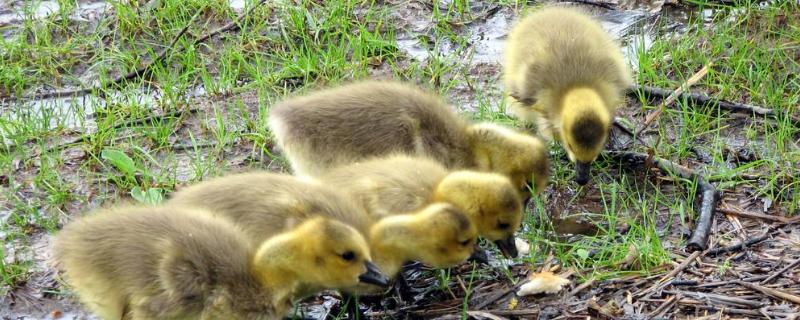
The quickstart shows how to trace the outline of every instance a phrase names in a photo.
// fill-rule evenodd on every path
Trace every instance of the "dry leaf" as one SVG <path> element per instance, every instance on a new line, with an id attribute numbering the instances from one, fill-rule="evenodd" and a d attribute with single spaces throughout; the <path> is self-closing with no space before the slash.
<path id="1" fill-rule="evenodd" d="M 519 256 L 525 256 L 529 254 L 530 250 L 530 245 L 524 240 L 520 238 L 515 238 L 515 245 L 517 249 Z"/>
<path id="2" fill-rule="evenodd" d="M 544 292 L 550 294 L 558 292 L 562 289 L 563 286 L 570 283 L 570 281 L 557 275 L 556 275 L 549 271 L 544 271 L 539 273 L 535 273 L 530 276 L 530 281 L 522 285 L 517 293 L 518 296 L 532 295 Z"/>

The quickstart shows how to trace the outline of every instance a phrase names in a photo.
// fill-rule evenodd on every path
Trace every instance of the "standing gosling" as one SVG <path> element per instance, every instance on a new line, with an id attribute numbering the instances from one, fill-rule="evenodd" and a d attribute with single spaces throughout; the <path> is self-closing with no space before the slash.
<path id="1" fill-rule="evenodd" d="M 514 234 L 520 227 L 523 214 L 522 201 L 509 179 L 499 174 L 470 171 L 449 171 L 439 163 L 429 158 L 397 154 L 368 160 L 336 168 L 319 178 L 326 184 L 346 191 L 366 208 L 367 213 L 378 216 L 386 216 L 398 212 L 414 211 L 428 204 L 439 202 L 449 203 L 464 211 L 477 229 L 480 236 L 495 242 L 503 254 L 508 257 L 517 257 Z"/>
<path id="2" fill-rule="evenodd" d="M 367 239 L 375 262 L 380 270 L 391 276 L 395 276 L 404 262 L 419 261 L 432 267 L 440 268 L 453 266 L 466 260 L 472 252 L 478 233 L 462 211 L 449 205 L 430 206 L 396 216 L 391 219 L 383 219 L 369 215 L 349 197 L 311 179 L 303 179 L 287 175 L 262 172 L 229 175 L 206 181 L 176 192 L 167 204 L 178 206 L 206 208 L 232 220 L 243 228 L 249 238 L 257 243 L 281 231 L 288 225 L 318 216 L 328 217 L 356 227 Z M 298 292 L 298 298 L 313 293 L 320 288 L 306 288 Z M 367 289 L 360 285 L 361 291 L 373 291 L 378 288 Z"/>
<path id="3" fill-rule="evenodd" d="M 570 159 L 576 166 L 576 182 L 583 186 L 590 178 L 591 164 L 603 149 L 617 106 L 623 101 L 624 92 L 632 82 L 630 72 L 617 44 L 603 29 L 599 23 L 577 9 L 558 7 L 550 7 L 536 11 L 520 20 L 509 33 L 505 53 L 504 82 L 512 101 L 510 111 L 525 120 L 538 122 L 541 134 L 560 140 Z"/>
<path id="4" fill-rule="evenodd" d="M 292 292 L 299 286 L 311 284 L 323 288 L 349 286 L 383 277 L 370 262 L 370 255 L 364 238 L 350 226 L 332 220 L 320 218 L 308 220 L 261 243 L 257 248 L 249 245 L 240 229 L 224 219 L 216 218 L 206 211 L 173 207 L 123 207 L 91 215 L 68 224 L 57 236 L 54 246 L 57 264 L 64 270 L 67 281 L 74 288 L 82 302 L 103 319 L 279 319 L 290 309 Z"/>
<path id="5" fill-rule="evenodd" d="M 521 191 L 527 193 L 527 187 L 533 177 L 535 192 L 543 191 L 549 177 L 549 161 L 545 144 L 539 139 L 498 125 L 486 123 L 472 124 L 461 117 L 441 97 L 411 85 L 395 82 L 363 81 L 286 100 L 271 108 L 269 125 L 279 147 L 288 159 L 295 173 L 301 175 L 318 176 L 333 168 L 369 158 L 398 152 L 429 156 L 452 169 L 474 169 L 507 175 Z"/>

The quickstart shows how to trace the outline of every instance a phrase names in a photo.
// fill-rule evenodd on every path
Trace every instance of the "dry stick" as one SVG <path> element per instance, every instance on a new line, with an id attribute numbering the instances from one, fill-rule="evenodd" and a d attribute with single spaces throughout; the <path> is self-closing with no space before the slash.
<path id="1" fill-rule="evenodd" d="M 766 287 L 759 285 L 745 282 L 737 280 L 736 283 L 740 285 L 748 288 L 754 290 L 759 291 L 765 294 L 797 304 L 800 304 L 800 296 L 795 295 L 782 290 L 775 289 Z"/>
<path id="2" fill-rule="evenodd" d="M 491 318 L 489 315 L 497 317 L 507 316 L 511 317 L 532 316 L 538 315 L 541 311 L 538 309 L 529 309 L 507 310 L 500 309 L 496 310 L 485 310 L 477 311 L 475 310 L 467 311 L 467 314 L 471 316 L 480 316 L 484 317 Z M 440 316 L 435 319 L 463 319 L 462 315 L 461 315 L 459 310 L 448 310 L 448 312 L 458 312 L 458 314 Z M 435 316 L 438 314 L 442 314 L 442 312 L 430 313 L 415 313 L 419 315 L 430 316 Z"/>
<path id="3" fill-rule="evenodd" d="M 240 30 L 243 19 L 252 13 L 255 9 L 267 1 L 265 0 L 261 0 L 239 16 L 238 16 L 236 20 L 231 22 L 226 25 L 215 30 L 195 40 L 194 45 L 198 44 L 203 42 L 212 37 L 224 32 L 232 31 L 236 31 Z"/>
<path id="4" fill-rule="evenodd" d="M 720 254 L 729 252 L 734 251 L 739 251 L 765 240 L 770 237 L 770 235 L 774 229 L 769 228 L 763 235 L 737 244 L 720 248 L 716 248 L 708 251 L 705 256 L 715 256 Z"/>
<path id="5" fill-rule="evenodd" d="M 642 296 L 654 290 L 682 271 L 701 254 L 701 251 L 695 251 L 680 264 L 671 271 L 666 275 L 649 287 L 635 294 L 635 296 Z"/>
<path id="6" fill-rule="evenodd" d="M 518 316 L 531 315 L 535 315 L 539 314 L 540 310 L 538 309 L 526 309 L 508 310 L 504 310 L 500 309 L 498 310 L 485 310 L 485 312 L 488 312 L 496 315 L 505 316 Z"/>
<path id="7" fill-rule="evenodd" d="M 759 316 L 764 316 L 757 310 L 737 308 L 728 308 L 716 306 L 702 305 L 697 305 L 694 300 L 688 299 L 682 299 L 678 301 L 678 304 L 684 305 L 688 305 L 699 309 L 713 311 L 718 311 L 724 314 L 739 314 Z"/>
<path id="8" fill-rule="evenodd" d="M 564 296 L 564 299 L 571 297 L 575 295 L 581 291 L 592 285 L 596 282 L 596 278 L 591 278 L 585 282 L 581 284 L 571 291 Z"/>
<path id="9" fill-rule="evenodd" d="M 167 54 L 184 35 L 204 10 L 200 8 L 181 31 L 177 34 L 166 48 L 154 59 L 149 63 L 123 76 L 119 76 L 108 83 L 99 85 L 94 87 L 65 91 L 59 91 L 20 97 L 16 98 L 8 97 L 16 100 L 35 100 L 66 97 L 84 95 L 97 91 L 105 87 L 118 87 L 123 82 L 142 77 L 151 72 L 152 67 L 157 63 L 161 63 L 165 59 Z M 241 26 L 240 22 L 260 5 L 266 2 L 266 0 L 261 0 L 247 11 L 238 17 L 236 21 L 230 23 L 196 39 L 193 43 L 193 45 L 199 44 L 220 33 L 233 30 L 238 30 Z"/>
<path id="10" fill-rule="evenodd" d="M 762 281 L 761 284 L 766 284 L 770 282 L 774 279 L 780 276 L 787 271 L 796 267 L 800 266 L 800 258 L 798 258 L 792 263 L 778 271 Z"/>
<path id="11" fill-rule="evenodd" d="M 701 93 L 687 92 L 679 95 L 678 99 L 687 101 L 689 103 L 696 106 L 714 108 L 718 107 L 723 110 L 734 112 L 752 114 L 769 117 L 774 119 L 778 117 L 773 109 L 766 108 L 754 105 L 734 102 L 712 98 Z M 648 100 L 663 99 L 669 97 L 672 91 L 650 86 L 643 86 L 635 85 L 628 89 L 627 95 L 633 98 L 637 98 L 641 97 Z M 796 116 L 791 116 L 791 121 L 796 124 L 800 124 L 800 117 Z"/>
<path id="12" fill-rule="evenodd" d="M 637 135 L 630 129 L 623 124 L 619 117 L 618 117 L 614 119 L 613 125 L 628 135 L 632 138 L 634 138 L 640 142 L 644 145 L 648 145 L 647 144 L 642 138 L 642 137 Z"/>
<path id="13" fill-rule="evenodd" d="M 136 126 L 143 125 L 159 120 L 166 118 L 180 118 L 183 114 L 188 113 L 195 113 L 200 110 L 196 108 L 186 109 L 178 110 L 164 114 L 145 117 L 128 121 L 115 125 L 114 128 L 117 129 Z"/>
<path id="14" fill-rule="evenodd" d="M 668 298 L 658 307 L 653 311 L 650 313 L 649 318 L 658 318 L 664 313 L 669 310 L 669 308 L 673 307 L 676 303 L 678 299 L 678 295 L 673 295 Z"/>
<path id="15" fill-rule="evenodd" d="M 726 208 L 716 208 L 717 211 L 725 214 L 754 219 L 760 219 L 783 223 L 789 223 L 790 219 L 784 217 L 764 214 L 760 213 L 748 212 L 734 210 Z"/>
<path id="16" fill-rule="evenodd" d="M 739 306 L 744 306 L 752 308 L 757 308 L 763 305 L 761 302 L 757 301 L 749 300 L 737 297 L 729 296 L 720 294 L 699 292 L 681 291 L 665 291 L 666 294 L 671 294 L 675 295 L 679 294 L 696 299 L 710 301 L 719 304 L 725 304 Z"/>
<path id="17" fill-rule="evenodd" d="M 498 5 L 495 5 L 485 10 L 476 16 L 471 19 L 464 21 L 451 21 L 453 22 L 448 21 L 449 24 L 455 26 L 465 26 L 473 23 L 480 20 L 485 20 L 496 14 L 502 7 Z"/>
<path id="18" fill-rule="evenodd" d="M 662 101 L 657 109 L 647 115 L 643 124 L 644 125 L 635 132 L 637 137 L 652 124 L 651 123 L 661 115 L 668 105 L 672 104 L 683 92 L 701 80 L 708 72 L 709 65 L 704 66 L 704 67 L 689 78 Z"/>
<path id="19" fill-rule="evenodd" d="M 479 318 L 485 318 L 493 320 L 507 320 L 507 318 L 503 317 L 501 317 L 492 313 L 484 311 L 467 311 L 467 315 Z"/>
<path id="20" fill-rule="evenodd" d="M 519 281 L 516 285 L 505 290 L 498 290 L 498 292 L 487 298 L 482 302 L 476 305 L 474 309 L 480 310 L 502 298 L 509 294 L 514 292 L 518 290 L 525 281 Z"/>
<path id="21" fill-rule="evenodd" d="M 610 10 L 614 10 L 616 9 L 614 5 L 616 3 L 611 3 L 602 1 L 580 0 L 565 0 L 561 2 L 568 2 L 582 4 L 597 6 L 606 9 Z"/>
<path id="22" fill-rule="evenodd" d="M 705 180 L 703 176 L 688 168 L 679 165 L 659 157 L 652 157 L 651 162 L 662 171 L 670 172 L 683 179 L 692 180 L 696 180 L 698 186 L 700 190 L 699 195 L 700 202 L 699 211 L 699 215 L 695 224 L 695 228 L 687 244 L 687 248 L 691 251 L 706 250 L 708 243 L 708 238 L 712 222 L 714 210 L 720 195 L 716 188 Z M 614 159 L 621 160 L 627 162 L 629 166 L 643 166 L 651 158 L 648 154 L 633 152 L 609 152 L 604 153 Z"/>
<path id="23" fill-rule="evenodd" d="M 697 287 L 700 288 L 710 288 L 728 285 L 732 283 L 729 281 L 715 281 L 717 282 L 713 282 L 698 284 Z M 762 280 L 768 277 L 767 275 L 762 275 L 760 276 L 756 276 L 743 279 L 740 280 L 744 281 L 757 281 Z"/>

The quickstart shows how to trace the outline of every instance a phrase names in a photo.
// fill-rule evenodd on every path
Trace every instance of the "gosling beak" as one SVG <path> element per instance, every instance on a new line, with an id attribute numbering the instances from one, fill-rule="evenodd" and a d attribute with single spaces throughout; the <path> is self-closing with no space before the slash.
<path id="1" fill-rule="evenodd" d="M 365 264 L 367 271 L 359 276 L 359 281 L 363 283 L 376 285 L 383 287 L 388 287 L 390 283 L 390 279 L 380 271 L 380 270 L 376 265 L 369 261 L 368 260 Z"/>
<path id="2" fill-rule="evenodd" d="M 575 182 L 581 185 L 585 185 L 590 179 L 591 173 L 591 162 L 586 162 L 576 161 L 576 173 Z"/>
<path id="3" fill-rule="evenodd" d="M 489 259 L 487 251 L 476 245 L 471 255 L 468 259 L 468 261 L 472 262 L 476 262 L 480 264 L 489 264 Z"/>
<path id="4" fill-rule="evenodd" d="M 516 246 L 515 239 L 516 238 L 512 235 L 504 239 L 496 240 L 495 243 L 500 250 L 503 255 L 507 258 L 515 258 L 519 255 Z"/>

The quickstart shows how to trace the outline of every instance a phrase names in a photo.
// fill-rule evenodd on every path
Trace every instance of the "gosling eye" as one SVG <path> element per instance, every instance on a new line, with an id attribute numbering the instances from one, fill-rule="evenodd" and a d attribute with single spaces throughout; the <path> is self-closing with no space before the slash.
<path id="1" fill-rule="evenodd" d="M 352 251 L 347 251 L 342 254 L 341 253 L 341 258 L 346 261 L 351 261 L 355 259 L 355 253 Z"/>
<path id="2" fill-rule="evenodd" d="M 458 243 L 460 243 L 460 245 L 464 246 L 468 246 L 472 241 L 472 239 L 470 238 L 468 239 L 467 239 Z"/>
<path id="3" fill-rule="evenodd" d="M 502 223 L 498 223 L 497 227 L 504 230 L 509 228 L 511 224 L 503 222 Z"/>

